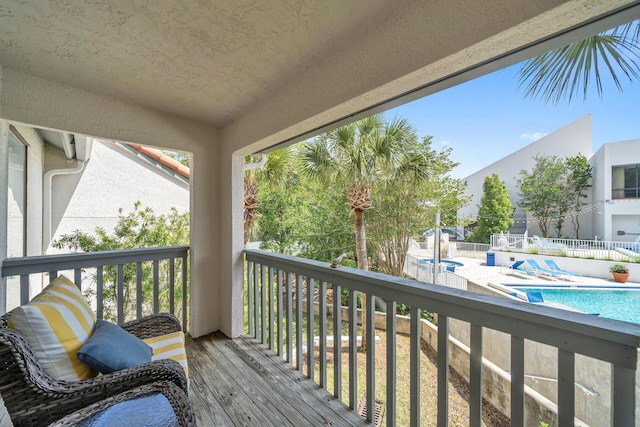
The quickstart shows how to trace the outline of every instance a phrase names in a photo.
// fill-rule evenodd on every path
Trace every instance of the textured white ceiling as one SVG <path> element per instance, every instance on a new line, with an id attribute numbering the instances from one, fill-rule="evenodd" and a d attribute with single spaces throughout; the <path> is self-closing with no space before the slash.
<path id="1" fill-rule="evenodd" d="M 0 0 L 0 108 L 3 118 L 44 127 L 167 147 L 201 133 L 207 144 L 216 139 L 227 141 L 231 150 L 261 150 L 366 114 L 437 91 L 498 67 L 497 58 L 598 18 L 619 8 L 639 10 L 637 0 L 179 0 Z M 520 54 L 508 56 L 508 62 L 525 58 Z M 561 46 L 554 37 L 545 48 Z M 202 126 L 200 132 L 193 132 L 195 122 Z M 210 128 L 221 131 L 217 139 Z"/>
<path id="2" fill-rule="evenodd" d="M 0 58 L 3 65 L 25 73 L 172 113 L 221 125 L 233 119 L 242 111 L 276 92 L 288 81 L 338 48 L 357 32 L 384 19 L 399 3 L 382 0 L 333 0 L 327 1 L 275 0 L 111 0 L 107 1 L 41 0 L 27 2 L 19 0 L 1 0 L 0 5 Z"/>

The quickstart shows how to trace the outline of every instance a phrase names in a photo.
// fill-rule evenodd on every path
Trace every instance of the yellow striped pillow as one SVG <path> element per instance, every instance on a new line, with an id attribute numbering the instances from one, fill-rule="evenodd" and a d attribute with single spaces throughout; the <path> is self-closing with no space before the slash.
<path id="1" fill-rule="evenodd" d="M 155 337 L 144 339 L 143 341 L 153 348 L 152 360 L 167 359 L 177 360 L 183 368 L 187 377 L 188 377 L 188 367 L 184 334 L 182 331 L 175 332 Z"/>
<path id="2" fill-rule="evenodd" d="M 13 310 L 8 321 L 8 326 L 17 330 L 26 338 L 40 364 L 47 373 L 55 378 L 65 380 L 81 380 L 95 376 L 96 372 L 78 359 L 77 352 L 92 333 L 96 320 L 95 314 L 76 285 L 64 276 L 60 276 L 52 282 L 38 295 L 30 302 Z"/>

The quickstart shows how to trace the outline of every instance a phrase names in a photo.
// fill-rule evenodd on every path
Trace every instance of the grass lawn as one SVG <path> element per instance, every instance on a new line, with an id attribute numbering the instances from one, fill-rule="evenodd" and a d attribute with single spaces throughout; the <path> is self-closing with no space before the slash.
<path id="1" fill-rule="evenodd" d="M 435 426 L 437 421 L 437 379 L 436 352 L 422 342 L 420 370 L 420 403 L 420 424 L 426 426 Z M 397 414 L 396 425 L 401 426 L 410 425 L 410 413 L 409 409 L 410 395 L 410 337 L 398 334 L 396 340 L 397 363 L 396 368 L 396 400 Z M 468 383 L 454 371 L 450 370 L 449 379 L 449 426 L 469 426 Z M 375 345 L 375 387 L 376 401 L 386 402 L 386 332 L 378 329 L 375 334 L 381 339 Z M 483 426 L 488 427 L 510 426 L 510 420 L 483 399 Z M 358 391 L 356 402 L 360 402 L 366 392 L 366 354 L 358 352 L 357 387 Z M 349 385 L 348 348 L 346 342 L 343 347 L 342 366 L 342 398 L 345 403 L 349 403 Z M 334 389 L 334 377 L 333 347 L 328 347 L 327 352 L 327 384 L 326 389 L 332 393 Z M 316 350 L 314 358 L 314 378 L 317 382 L 319 378 L 319 355 Z M 303 342 L 306 342 L 307 324 L 308 318 L 305 312 L 302 317 Z M 292 341 L 295 348 L 295 336 L 296 302 L 294 296 Z M 326 325 L 326 336 L 333 335 L 333 321 L 329 318 Z M 319 336 L 319 318 L 314 315 L 314 335 Z M 348 335 L 348 323 L 343 319 L 341 326 L 341 335 Z M 303 373 L 307 372 L 306 357 L 303 357 Z M 286 338 L 286 318 L 283 323 L 283 339 Z M 248 320 L 245 304 L 245 326 Z M 286 299 L 283 295 L 283 303 L 286 307 Z M 277 331 L 274 335 L 274 340 L 277 340 Z M 329 297 L 327 306 L 332 303 Z M 271 289 L 275 298 L 275 289 Z M 386 425 L 385 417 L 382 425 Z"/>
<path id="2" fill-rule="evenodd" d="M 437 372 L 435 351 L 423 343 L 421 355 L 420 376 L 421 425 L 429 426 L 437 424 Z M 397 360 L 396 393 L 397 418 L 395 423 L 399 426 L 410 425 L 409 403 L 410 399 L 410 375 L 409 364 L 410 337 L 398 334 L 396 341 Z M 469 422 L 468 385 L 457 373 L 451 370 L 449 388 L 449 426 L 467 426 Z M 375 359 L 376 373 L 376 401 L 385 402 L 386 398 L 386 331 L 377 331 L 376 335 L 380 337 L 380 341 L 376 341 L 376 355 Z M 510 420 L 485 401 L 483 405 L 483 426 L 491 427 L 510 426 Z M 358 352 L 358 373 L 357 377 L 358 391 L 357 403 L 361 400 L 366 390 L 366 355 Z M 346 344 L 343 350 L 342 365 L 342 385 L 343 399 L 347 404 L 349 400 L 348 367 L 348 354 Z M 333 368 L 333 349 L 329 348 L 327 352 L 327 390 L 332 392 L 334 387 Z M 315 379 L 319 378 L 318 352 L 315 356 Z M 387 424 L 385 417 L 383 425 Z"/>

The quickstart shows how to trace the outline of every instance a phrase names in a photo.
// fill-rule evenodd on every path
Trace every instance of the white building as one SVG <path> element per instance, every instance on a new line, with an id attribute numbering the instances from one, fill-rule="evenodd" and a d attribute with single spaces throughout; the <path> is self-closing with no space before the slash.
<path id="1" fill-rule="evenodd" d="M 482 188 L 485 177 L 496 173 L 505 184 L 514 207 L 514 225 L 509 231 L 513 233 L 523 233 L 526 229 L 530 234 L 541 234 L 536 218 L 519 208 L 516 181 L 521 170 L 532 170 L 535 155 L 557 156 L 561 158 L 585 155 L 592 167 L 592 189 L 585 200 L 585 206 L 579 216 L 580 226 L 579 238 L 625 241 L 635 241 L 640 235 L 640 139 L 628 141 L 604 144 L 595 154 L 592 153 L 591 116 L 587 115 L 507 156 L 463 179 L 467 184 L 466 195 L 473 196 L 470 204 L 458 212 L 458 218 L 475 221 L 483 192 Z M 564 233 L 573 237 L 573 230 L 571 221 L 568 217 L 565 222 Z"/>
<path id="2" fill-rule="evenodd" d="M 612 240 L 633 242 L 640 238 L 640 139 L 604 144 L 589 160 L 593 168 L 593 178 L 592 199 L 599 202 L 592 212 L 592 227 L 594 235 L 601 237 L 605 240 Z"/>
<path id="3" fill-rule="evenodd" d="M 50 246 L 51 242 L 77 230 L 92 234 L 98 225 L 109 232 L 116 225 L 121 207 L 126 215 L 138 200 L 142 207 L 150 207 L 158 215 L 169 213 L 173 206 L 181 213 L 190 211 L 189 170 L 158 150 L 85 137 L 81 135 L 49 131 L 16 124 L 9 129 L 9 138 L 0 141 L 0 151 L 9 151 L 7 192 L 0 195 L 7 198 L 7 256 L 12 257 L 39 255 L 60 252 Z M 7 295 L 9 306 L 17 306 L 17 286 L 7 286 L 16 293 Z"/>

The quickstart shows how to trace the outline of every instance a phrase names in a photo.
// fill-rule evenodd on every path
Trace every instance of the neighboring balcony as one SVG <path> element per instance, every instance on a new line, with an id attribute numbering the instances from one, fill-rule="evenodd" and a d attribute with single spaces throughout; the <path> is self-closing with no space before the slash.
<path id="1" fill-rule="evenodd" d="M 584 356 L 604 365 L 603 392 L 592 393 L 590 405 L 599 405 L 605 421 L 596 425 L 636 425 L 636 379 L 640 326 L 576 313 L 339 266 L 256 250 L 246 250 L 245 336 L 232 340 L 218 333 L 186 341 L 190 367 L 190 396 L 200 425 L 363 425 L 374 421 L 388 426 L 405 425 L 404 412 L 408 424 L 449 426 L 451 411 L 449 385 L 450 367 L 468 381 L 468 425 L 481 426 L 483 398 L 507 414 L 513 426 L 538 425 L 543 421 L 562 426 L 584 425 L 592 422 L 581 418 L 585 397 L 579 379 Z M 188 247 L 178 247 L 5 259 L 2 268 L 2 276 L 20 276 L 21 302 L 29 301 L 29 280 L 48 272 L 52 277 L 72 269 L 70 275 L 83 288 L 89 285 L 84 277 L 89 270 L 95 275 L 97 291 L 106 285 L 103 272 L 116 269 L 115 306 L 103 307 L 97 292 L 97 313 L 113 312 L 120 323 L 132 312 L 135 318 L 162 309 L 178 313 L 186 329 L 188 322 L 188 273 L 182 267 L 187 265 Z M 541 410 L 530 370 L 539 354 L 536 342 L 555 353 L 553 390 Z M 428 408 L 420 373 L 425 367 L 426 346 L 437 350 L 436 408 Z M 128 307 L 120 303 L 126 297 L 125 277 L 130 268 L 138 274 L 150 268 L 153 283 L 149 288 L 153 295 L 142 298 L 143 282 L 136 277 L 136 296 Z M 366 293 L 366 332 L 362 338 L 356 299 L 360 292 Z M 383 301 L 389 314 L 401 306 L 407 310 L 408 316 L 388 316 L 374 310 Z M 504 363 L 486 359 L 497 350 L 503 355 Z M 408 340 L 408 357 L 400 356 L 401 340 Z M 364 339 L 364 365 L 358 361 L 358 350 Z M 433 322 L 423 320 L 422 310 L 433 313 Z M 424 421 L 425 412 L 437 414 L 436 419 Z M 386 344 L 382 353 L 376 336 Z M 496 350 L 496 342 L 507 343 Z"/>

